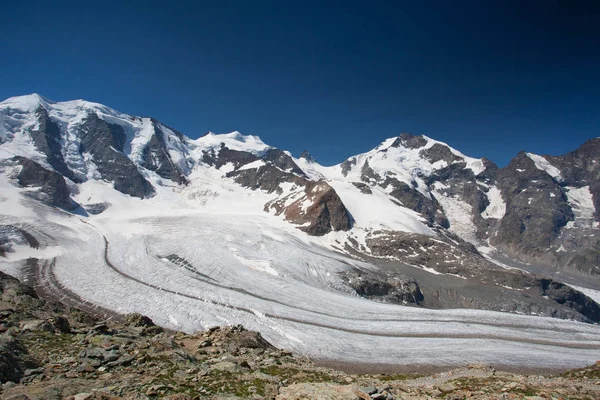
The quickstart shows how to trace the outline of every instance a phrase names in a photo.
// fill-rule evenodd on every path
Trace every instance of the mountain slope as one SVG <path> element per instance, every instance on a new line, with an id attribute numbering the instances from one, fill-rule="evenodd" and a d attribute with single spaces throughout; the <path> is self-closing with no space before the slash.
<path id="1" fill-rule="evenodd" d="M 557 280 L 510 268 L 498 261 L 499 255 L 544 266 L 570 259 L 567 271 L 594 274 L 598 267 L 591 244 L 598 229 L 595 197 L 594 142 L 579 153 L 555 159 L 522 153 L 502 170 L 486 159 L 472 159 L 447 145 L 427 137 L 404 134 L 384 141 L 379 147 L 331 167 L 321 166 L 306 153 L 300 159 L 264 143 L 257 136 L 209 133 L 195 141 L 154 119 L 130 116 L 101 105 L 78 100 L 59 104 L 32 94 L 0 102 L 0 252 L 0 269 L 28 280 L 46 295 L 85 308 L 89 302 L 120 313 L 143 312 L 162 325 L 190 331 L 220 323 L 242 323 L 263 333 L 273 343 L 317 358 L 336 359 L 350 348 L 360 349 L 386 363 L 408 354 L 400 350 L 390 353 L 386 349 L 409 339 L 422 346 L 426 337 L 435 336 L 448 349 L 446 363 L 460 363 L 488 352 L 488 359 L 506 363 L 507 344 L 526 343 L 520 350 L 530 355 L 538 344 L 544 347 L 534 361 L 519 357 L 513 362 L 552 364 L 552 354 L 569 346 L 598 348 L 592 339 L 596 327 L 565 321 L 561 329 L 574 333 L 567 344 L 555 330 L 560 321 L 516 316 L 522 314 L 589 322 L 600 322 L 600 307 L 593 299 Z M 468 354 L 458 351 L 465 344 L 456 339 L 469 323 L 478 326 L 479 333 L 462 339 L 483 338 Z M 381 338 L 377 349 L 365 349 L 360 340 L 365 335 Z M 569 283 L 600 290 L 600 281 L 575 279 Z M 464 308 L 505 312 L 434 310 L 428 308 Z M 578 352 L 572 360 L 573 366 L 590 359 Z M 507 343 L 491 351 L 492 342 L 499 338 Z"/>

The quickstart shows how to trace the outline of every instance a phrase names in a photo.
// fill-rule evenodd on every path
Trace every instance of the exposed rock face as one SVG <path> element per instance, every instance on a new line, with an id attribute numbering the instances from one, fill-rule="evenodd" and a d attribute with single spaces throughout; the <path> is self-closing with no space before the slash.
<path id="1" fill-rule="evenodd" d="M 350 158 L 341 163 L 341 167 L 342 173 L 344 176 L 347 176 L 349 170 L 355 165 L 357 161 L 355 157 L 351 157 L 353 158 Z"/>
<path id="2" fill-rule="evenodd" d="M 302 158 L 309 162 L 314 162 L 316 161 L 312 155 L 310 154 L 308 150 L 305 150 L 301 153 L 300 158 Z"/>
<path id="3" fill-rule="evenodd" d="M 305 174 L 298 166 L 289 155 L 282 151 L 281 150 L 272 148 L 267 151 L 263 157 L 263 160 L 269 162 L 274 166 L 286 172 L 306 178 Z"/>
<path id="4" fill-rule="evenodd" d="M 234 171 L 227 173 L 227 177 L 233 177 L 236 182 L 243 186 L 254 190 L 259 189 L 263 190 L 269 193 L 278 192 L 282 192 L 281 184 L 286 183 L 292 183 L 300 186 L 304 184 L 305 179 L 289 172 L 285 172 L 271 164 L 266 164 L 256 168 L 247 169 Z"/>
<path id="5" fill-rule="evenodd" d="M 568 286 L 550 279 L 541 278 L 539 279 L 535 279 L 533 283 L 540 291 L 542 296 L 546 296 L 553 301 L 571 308 L 585 316 L 588 320 L 597 322 L 600 321 L 600 307 L 592 300 L 580 292 Z"/>
<path id="6" fill-rule="evenodd" d="M 321 235 L 332 231 L 349 230 L 352 226 L 352 218 L 339 197 L 333 188 L 324 182 L 308 182 L 305 187 L 307 198 L 311 200 L 312 204 L 307 210 L 305 214 L 298 222 L 302 224 L 302 221 L 310 222 L 310 225 L 301 229 L 312 235 Z M 286 215 L 293 212 L 290 207 L 290 211 L 286 211 Z"/>
<path id="7" fill-rule="evenodd" d="M 449 223 L 440 205 L 434 197 L 427 197 L 413 187 L 403 182 L 398 181 L 397 179 L 388 177 L 382 186 L 385 188 L 391 187 L 393 189 L 388 193 L 400 202 L 401 205 L 422 214 L 430 224 L 438 224 L 445 228 L 449 228 Z"/>
<path id="8" fill-rule="evenodd" d="M 458 306 L 469 308 L 497 310 L 572 319 L 588 322 L 600 322 L 600 306 L 591 299 L 575 289 L 550 279 L 516 270 L 507 270 L 490 262 L 480 255 L 471 244 L 463 241 L 458 247 L 452 244 L 459 238 L 453 237 L 447 238 L 445 242 L 438 239 L 416 234 L 380 231 L 367 236 L 365 242 L 372 255 L 387 259 L 397 259 L 409 265 L 421 266 L 440 274 L 459 277 L 484 286 L 491 286 L 489 290 L 498 292 L 495 296 L 479 295 L 463 299 L 461 293 L 437 293 L 441 307 Z M 497 291 L 498 288 L 508 288 L 510 292 Z M 427 294 L 423 294 L 427 304 Z"/>
<path id="9" fill-rule="evenodd" d="M 222 144 L 217 154 L 212 150 L 209 152 L 204 151 L 202 161 L 219 169 L 228 163 L 233 163 L 234 169 L 238 169 L 242 166 L 261 159 L 259 157 L 252 153 L 244 151 L 232 150 Z"/>
<path id="10" fill-rule="evenodd" d="M 423 147 L 427 144 L 427 140 L 421 135 L 414 135 L 407 133 L 401 133 L 399 137 L 392 145 L 393 147 L 397 147 L 401 145 L 407 148 L 413 149 L 417 149 Z"/>
<path id="11" fill-rule="evenodd" d="M 347 271 L 339 274 L 343 281 L 349 286 L 354 289 L 359 296 L 387 303 L 406 304 L 411 304 L 418 305 L 423 299 L 423 295 L 416 280 L 402 275 L 388 272 L 383 274 L 376 274 L 371 272 L 361 271 Z"/>
<path id="12" fill-rule="evenodd" d="M 227 173 L 226 176 L 232 178 L 239 184 L 253 190 L 262 190 L 268 193 L 277 193 L 284 196 L 265 205 L 265 212 L 273 208 L 278 215 L 283 214 L 287 220 L 296 224 L 303 225 L 301 229 L 312 235 L 322 235 L 334 230 L 349 230 L 352 225 L 352 218 L 334 189 L 328 183 L 311 181 L 288 154 L 278 149 L 268 149 L 261 158 L 249 152 L 231 150 L 222 145 L 218 153 L 204 153 L 204 161 L 219 168 L 229 163 L 233 164 L 234 170 Z M 282 188 L 286 183 L 293 188 L 291 193 L 285 195 Z M 240 168 L 257 161 L 263 162 L 254 168 Z M 286 201 L 294 199 L 287 206 Z"/>
<path id="13" fill-rule="evenodd" d="M 61 208 L 70 211 L 75 209 L 79 206 L 70 199 L 69 191 L 63 176 L 53 171 L 48 170 L 32 160 L 17 156 L 12 159 L 22 167 L 17 177 L 19 183 L 26 187 L 40 187 L 40 191 L 27 193 L 27 194 L 48 205 Z"/>
<path id="14" fill-rule="evenodd" d="M 372 191 L 369 185 L 366 184 L 361 182 L 352 182 L 353 185 L 357 188 L 364 194 L 372 194 Z"/>
<path id="15" fill-rule="evenodd" d="M 492 239 L 492 243 L 516 247 L 518 251 L 529 252 L 541 251 L 547 249 L 558 236 L 561 228 L 565 226 L 574 216 L 561 187 L 553 180 L 551 176 L 537 168 L 532 160 L 525 153 L 521 153 L 506 167 L 499 171 L 498 184 L 504 194 L 506 193 L 507 211 L 499 226 L 496 236 Z"/>
<path id="16" fill-rule="evenodd" d="M 143 151 L 142 160 L 142 166 L 147 169 L 154 171 L 160 176 L 166 179 L 169 179 L 179 184 L 188 184 L 188 181 L 183 173 L 173 161 L 170 156 L 165 141 L 165 136 L 164 134 L 155 121 L 152 121 L 152 125 L 154 132 L 150 140 L 147 144 Z"/>
<path id="17" fill-rule="evenodd" d="M 296 224 L 303 225 L 300 229 L 312 235 L 320 236 L 332 231 L 349 230 L 352 226 L 353 221 L 351 216 L 335 191 L 330 185 L 322 181 L 317 182 L 304 180 L 297 177 L 293 180 L 297 186 L 297 190 L 289 195 L 265 205 L 265 210 L 274 209 L 277 215 L 284 214 L 287 220 Z M 286 204 L 290 198 L 297 198 L 288 205 Z"/>
<path id="18" fill-rule="evenodd" d="M 86 211 L 90 214 L 95 215 L 100 214 L 110 207 L 110 203 L 103 202 L 101 203 L 87 204 L 83 206 Z"/>
<path id="19" fill-rule="evenodd" d="M 116 190 L 134 197 L 145 198 L 154 195 L 154 187 L 144 178 L 135 165 L 123 152 L 126 139 L 125 132 L 121 126 L 107 123 L 94 114 L 89 114 L 81 126 L 81 153 L 89 153 L 102 178 L 113 183 Z"/>
<path id="20" fill-rule="evenodd" d="M 48 113 L 44 108 L 40 106 L 35 113 L 39 123 L 30 131 L 31 136 L 37 149 L 46 156 L 49 164 L 59 173 L 65 177 L 70 179 L 75 182 L 81 182 L 81 180 L 70 170 L 66 164 L 62 153 L 61 136 L 60 129 L 56 122 L 52 121 L 48 115 Z"/>
<path id="21" fill-rule="evenodd" d="M 427 149 L 422 150 L 419 154 L 430 162 L 435 163 L 439 161 L 444 161 L 449 165 L 456 161 L 462 161 L 461 157 L 458 156 L 453 153 L 448 146 L 443 145 L 438 142 L 431 147 Z"/>
<path id="22" fill-rule="evenodd" d="M 561 156 L 546 156 L 545 158 L 553 165 L 559 169 L 566 185 L 574 187 L 581 187 L 589 185 L 593 198 L 593 202 L 595 209 L 595 220 L 600 222 L 600 138 L 596 138 L 587 141 L 579 148 L 574 151 Z"/>

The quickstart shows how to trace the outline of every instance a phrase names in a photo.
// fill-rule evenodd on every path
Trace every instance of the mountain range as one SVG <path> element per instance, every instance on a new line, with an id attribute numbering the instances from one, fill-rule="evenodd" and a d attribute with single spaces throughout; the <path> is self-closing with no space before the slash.
<path id="1" fill-rule="evenodd" d="M 289 152 L 267 145 L 258 136 L 207 133 L 195 140 L 152 118 L 126 115 L 100 104 L 83 101 L 54 102 L 35 94 L 7 99 L 0 104 L 0 270 L 32 284 L 42 295 L 108 315 L 141 311 L 160 324 L 190 331 L 215 324 L 242 323 L 261 332 L 273 343 L 316 358 L 337 359 L 349 348 L 365 350 L 359 335 L 388 336 L 384 348 L 368 351 L 370 362 L 391 363 L 401 355 L 415 357 L 416 350 L 385 350 L 407 331 L 415 338 L 440 337 L 449 364 L 480 357 L 483 350 L 494 362 L 551 365 L 558 348 L 585 347 L 590 351 L 572 351 L 567 361 L 576 366 L 600 353 L 594 338 L 600 318 L 600 190 L 600 138 L 591 139 L 574 151 L 558 157 L 520 152 L 502 169 L 487 159 L 472 158 L 442 142 L 423 135 L 400 134 L 335 166 L 322 166 L 306 151 L 296 158 Z M 510 358 L 502 345 L 493 351 L 488 341 L 463 352 L 455 337 L 511 341 Z M 525 347 L 532 356 L 532 329 L 547 348 L 532 361 L 514 356 Z M 555 325 L 574 332 L 573 343 L 565 343 Z M 332 330 L 331 340 L 316 344 L 313 335 L 323 335 Z M 478 326 L 478 336 L 465 330 L 465 325 Z M 431 363 L 431 356 L 420 355 L 415 362 Z M 426 321 L 426 325 L 410 325 L 412 319 Z M 355 354 L 344 359 L 365 361 Z M 503 320 L 501 327 L 490 321 Z"/>

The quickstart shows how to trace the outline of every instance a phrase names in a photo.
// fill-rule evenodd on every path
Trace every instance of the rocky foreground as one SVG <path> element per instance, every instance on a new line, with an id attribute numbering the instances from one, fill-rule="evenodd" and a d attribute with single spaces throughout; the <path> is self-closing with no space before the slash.
<path id="1" fill-rule="evenodd" d="M 0 370 L 1 394 L 3 399 L 157 399 L 277 399 L 282 400 L 305 399 L 424 399 L 431 398 L 456 399 L 600 399 L 600 363 L 590 367 L 553 376 L 519 375 L 497 371 L 488 366 L 474 365 L 429 376 L 405 375 L 353 375 L 319 366 L 308 360 L 274 348 L 259 333 L 248 331 L 241 326 L 217 327 L 190 335 L 180 332 L 167 331 L 154 325 L 147 317 L 135 314 L 107 321 L 101 321 L 81 311 L 39 299 L 31 288 L 0 272 Z"/>

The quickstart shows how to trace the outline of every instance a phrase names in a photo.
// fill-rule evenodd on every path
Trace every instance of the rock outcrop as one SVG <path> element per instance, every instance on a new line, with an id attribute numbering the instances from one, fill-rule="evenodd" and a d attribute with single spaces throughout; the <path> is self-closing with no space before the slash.
<path id="1" fill-rule="evenodd" d="M 79 206 L 71 200 L 69 190 L 63 176 L 56 172 L 46 169 L 36 162 L 26 158 L 16 156 L 12 160 L 21 167 L 20 171 L 17 176 L 18 183 L 25 187 L 39 187 L 40 189 L 36 191 L 28 192 L 27 195 L 36 199 L 47 205 L 61 208 L 65 210 L 72 211 Z"/>
<path id="2" fill-rule="evenodd" d="M 134 197 L 144 198 L 151 197 L 155 192 L 152 186 L 142 175 L 136 166 L 123 152 L 126 139 L 126 135 L 123 128 L 119 125 L 108 123 L 91 112 L 81 125 L 81 154 L 89 153 L 95 166 L 102 179 L 112 182 L 116 190 Z"/>

